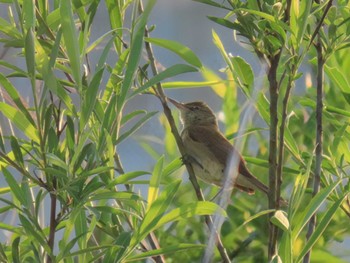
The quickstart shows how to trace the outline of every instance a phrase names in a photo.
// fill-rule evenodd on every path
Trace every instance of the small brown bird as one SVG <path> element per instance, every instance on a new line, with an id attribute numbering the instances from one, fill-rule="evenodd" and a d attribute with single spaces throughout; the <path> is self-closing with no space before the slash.
<path id="1" fill-rule="evenodd" d="M 170 102 L 176 106 L 180 110 L 181 116 L 180 116 L 183 127 L 181 134 L 185 149 L 189 156 L 188 158 L 192 165 L 196 176 L 208 183 L 223 187 L 224 173 L 230 157 L 235 154 L 239 160 L 238 168 L 239 174 L 234 183 L 234 187 L 253 195 L 256 189 L 268 194 L 269 188 L 255 177 L 248 169 L 243 158 L 233 146 L 219 130 L 216 117 L 212 110 L 203 102 L 198 101 L 186 103 L 181 103 L 168 97 Z"/>

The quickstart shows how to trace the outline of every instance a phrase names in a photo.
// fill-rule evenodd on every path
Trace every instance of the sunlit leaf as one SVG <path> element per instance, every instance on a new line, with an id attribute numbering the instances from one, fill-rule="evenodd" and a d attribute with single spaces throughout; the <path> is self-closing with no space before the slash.
<path id="1" fill-rule="evenodd" d="M 82 90 L 81 65 L 79 47 L 77 34 L 74 21 L 72 4 L 70 0 L 61 0 L 60 3 L 60 12 L 63 35 L 65 43 L 66 49 L 68 55 L 73 76 L 77 89 Z"/>
<path id="2" fill-rule="evenodd" d="M 145 41 L 147 41 L 151 43 L 167 49 L 175 53 L 187 62 L 192 65 L 198 68 L 202 68 L 202 64 L 200 60 L 197 56 L 192 50 L 180 43 L 175 41 L 165 39 L 155 38 L 145 38 Z"/>
<path id="3" fill-rule="evenodd" d="M 30 122 L 22 112 L 11 106 L 5 103 L 1 102 L 0 103 L 0 111 L 9 119 L 15 124 L 17 128 L 23 132 L 28 138 L 37 142 L 39 141 L 38 137 L 37 130 Z"/>

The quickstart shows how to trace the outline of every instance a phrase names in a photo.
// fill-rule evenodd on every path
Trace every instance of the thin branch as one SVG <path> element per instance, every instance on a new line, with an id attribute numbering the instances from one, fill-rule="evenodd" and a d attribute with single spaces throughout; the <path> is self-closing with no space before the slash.
<path id="1" fill-rule="evenodd" d="M 289 72 L 289 77 L 283 101 L 281 121 L 279 132 L 279 144 L 278 153 L 277 174 L 276 195 L 276 209 L 280 209 L 280 203 L 279 201 L 281 197 L 282 174 L 282 170 L 284 157 L 284 138 L 287 115 L 287 113 L 288 103 L 292 87 L 293 87 L 293 78 L 295 73 L 296 67 L 294 63 L 291 70 L 290 74 Z M 285 70 L 284 73 L 286 72 Z M 280 83 L 281 85 L 281 80 Z"/>
<path id="2" fill-rule="evenodd" d="M 321 42 L 321 37 L 318 33 L 318 39 L 316 47 L 317 55 L 317 81 L 316 116 L 316 133 L 315 170 L 313 185 L 313 191 L 312 196 L 314 196 L 319 192 L 321 179 L 321 173 L 323 138 L 322 114 L 323 106 L 323 91 L 324 71 L 324 67 L 325 61 L 323 55 L 323 50 Z M 306 236 L 307 240 L 309 239 L 314 232 L 316 224 L 316 213 L 310 219 L 308 227 L 308 231 Z M 303 263 L 310 263 L 311 250 L 310 249 L 303 259 Z"/>
<path id="3" fill-rule="evenodd" d="M 274 56 L 270 58 L 270 66 L 268 72 L 269 89 L 270 97 L 270 122 L 269 145 L 269 188 L 270 190 L 268 195 L 269 201 L 269 209 L 274 209 L 278 208 L 279 201 L 276 202 L 277 176 L 277 153 L 278 147 L 277 142 L 278 134 L 277 130 L 278 122 L 278 98 L 279 88 L 277 78 L 277 71 L 281 55 L 282 49 L 280 52 Z M 270 261 L 275 254 L 277 249 L 277 241 L 278 229 L 274 224 L 270 223 L 269 227 L 268 257 Z"/>
<path id="4" fill-rule="evenodd" d="M 164 113 L 167 119 L 171 129 L 171 131 L 175 139 L 181 155 L 184 156 L 186 155 L 186 151 L 182 140 L 180 135 L 178 131 L 173 117 L 170 109 L 167 103 L 167 99 L 162 87 L 161 83 L 157 83 L 155 89 L 157 96 L 160 100 L 163 108 Z M 198 200 L 203 202 L 204 197 L 194 173 L 193 166 L 189 163 L 185 163 L 185 165 L 189 175 L 189 179 L 195 191 Z M 151 44 L 149 42 L 145 42 L 145 46 L 147 54 L 150 64 L 153 75 L 158 75 L 158 69 L 157 69 L 153 51 Z M 220 235 L 216 231 L 217 247 L 221 256 L 223 262 L 227 263 L 231 262 L 225 248 L 222 243 Z M 207 225 L 208 225 L 209 229 L 213 229 L 213 222 L 211 216 L 205 216 L 205 220 Z M 145 31 L 145 37 L 149 37 L 149 32 L 146 26 Z M 139 5 L 142 11 L 142 4 Z"/>
<path id="5" fill-rule="evenodd" d="M 321 18 L 318 23 L 314 32 L 310 40 L 307 50 L 309 50 L 311 46 L 313 43 L 313 41 L 318 34 L 320 29 L 323 24 L 325 18 L 328 12 L 332 5 L 332 1 L 334 0 L 329 0 L 329 1 Z"/>

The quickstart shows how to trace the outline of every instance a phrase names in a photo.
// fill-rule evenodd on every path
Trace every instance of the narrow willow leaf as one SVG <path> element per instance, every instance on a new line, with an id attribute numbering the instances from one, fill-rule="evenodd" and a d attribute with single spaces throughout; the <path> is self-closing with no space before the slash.
<path id="1" fill-rule="evenodd" d="M 285 30 L 290 31 L 289 27 L 283 22 L 282 21 L 277 19 L 273 16 L 267 13 L 251 9 L 241 8 L 239 8 L 233 11 L 234 13 L 243 12 L 241 11 L 246 12 L 255 15 L 256 15 L 269 21 L 270 22 L 275 23 L 281 27 Z"/>
<path id="2" fill-rule="evenodd" d="M 90 195 L 89 201 L 106 200 L 121 200 L 138 201 L 142 201 L 142 197 L 134 193 L 126 192 L 116 192 L 107 190 L 103 190 L 103 191 L 96 192 L 96 193 L 91 196 Z"/>
<path id="3" fill-rule="evenodd" d="M 194 2 L 198 2 L 209 5 L 216 7 L 221 8 L 228 10 L 232 11 L 231 10 L 231 9 L 221 4 L 213 1 L 211 0 L 193 0 Z"/>
<path id="4" fill-rule="evenodd" d="M 234 69 L 234 73 L 240 80 L 240 82 L 246 87 L 242 87 L 240 88 L 245 88 L 249 91 L 251 92 L 254 87 L 254 74 L 252 69 L 250 65 L 242 58 L 238 56 L 236 56 L 231 58 L 231 61 Z"/>
<path id="5" fill-rule="evenodd" d="M 112 187 L 119 184 L 125 184 L 129 183 L 130 180 L 134 179 L 143 175 L 149 175 L 150 173 L 146 171 L 135 171 L 133 172 L 127 173 L 120 175 L 112 181 L 110 183 L 108 186 L 108 188 Z"/>
<path id="6" fill-rule="evenodd" d="M 198 244 L 190 244 L 180 243 L 180 244 L 172 246 L 168 246 L 160 248 L 161 249 L 149 250 L 149 251 L 127 257 L 124 262 L 132 262 L 137 261 L 139 262 L 140 260 L 161 255 L 165 255 L 171 253 L 181 253 L 181 251 L 187 250 L 200 249 L 204 249 L 206 245 Z"/>
<path id="7" fill-rule="evenodd" d="M 145 41 L 159 46 L 167 49 L 173 52 L 190 64 L 198 68 L 202 68 L 202 64 L 200 60 L 197 56 L 191 49 L 184 45 L 178 42 L 170 40 L 157 38 L 145 38 Z"/>
<path id="8" fill-rule="evenodd" d="M 11 25 L 11 24 L 1 17 L 0 18 L 0 32 L 4 32 L 3 33 L 11 38 L 16 39 L 21 39 L 22 37 L 20 33 L 17 29 L 17 28 Z"/>
<path id="9" fill-rule="evenodd" d="M 289 231 L 289 227 L 290 227 L 289 221 L 284 211 L 279 210 L 277 211 L 276 211 L 274 215 L 270 218 L 270 221 L 275 225 L 284 231 Z"/>
<path id="10" fill-rule="evenodd" d="M 238 25 L 237 24 L 232 22 L 229 20 L 224 18 L 220 18 L 211 16 L 208 16 L 208 19 L 218 24 L 231 29 L 236 30 L 240 28 L 236 26 Z"/>
<path id="11" fill-rule="evenodd" d="M 30 0 L 26 1 L 23 1 L 23 7 L 24 19 L 24 23 L 25 29 L 29 30 L 29 29 L 34 27 L 35 25 L 35 16 L 34 1 Z"/>
<path id="12" fill-rule="evenodd" d="M 147 203 L 147 210 L 145 211 L 148 211 L 152 204 L 157 198 L 158 197 L 159 187 L 161 179 L 162 173 L 163 168 L 164 156 L 161 156 L 157 162 L 152 173 L 152 175 L 150 181 L 148 192 Z"/>
<path id="13" fill-rule="evenodd" d="M 25 54 L 27 69 L 29 74 L 31 78 L 34 78 L 35 74 L 35 53 L 34 38 L 34 34 L 31 28 L 27 32 L 27 34 L 25 40 Z"/>
<path id="14" fill-rule="evenodd" d="M 25 217 L 21 214 L 19 214 L 19 218 L 22 226 L 27 234 L 27 237 L 35 243 L 38 242 L 42 247 L 45 251 L 47 253 L 50 255 L 52 255 L 52 251 L 50 247 L 48 245 L 44 234 L 41 229 L 39 229 L 33 224 Z"/>
<path id="15" fill-rule="evenodd" d="M 36 142 L 40 141 L 39 140 L 38 137 L 37 130 L 26 117 L 22 112 L 11 106 L 5 103 L 1 102 L 0 103 L 0 110 L 11 122 L 15 124 L 17 128 L 23 132 L 28 138 Z"/>
<path id="16" fill-rule="evenodd" d="M 176 171 L 183 166 L 183 160 L 182 162 L 181 158 L 176 158 L 166 166 L 164 168 L 162 173 L 164 178 L 170 175 Z"/>
<path id="17" fill-rule="evenodd" d="M 244 160 L 245 160 L 249 163 L 263 167 L 269 168 L 269 164 L 268 160 L 249 156 L 244 156 Z M 283 172 L 295 174 L 299 174 L 300 171 L 299 170 L 284 166 L 283 168 Z"/>
<path id="18" fill-rule="evenodd" d="M 78 39 L 75 27 L 74 19 L 73 14 L 73 8 L 70 0 L 61 0 L 60 3 L 60 12 L 62 28 L 66 49 L 68 55 L 73 76 L 76 86 L 78 90 L 82 90 L 81 67 L 80 55 L 79 48 Z"/>
<path id="19" fill-rule="evenodd" d="M 207 201 L 200 201 L 192 203 L 186 204 L 172 210 L 168 213 L 163 216 L 154 227 L 154 230 L 159 228 L 164 225 L 168 223 L 184 219 L 195 216 L 207 215 L 211 215 L 218 214 L 222 216 L 227 217 L 226 211 L 215 203 Z"/>
<path id="20" fill-rule="evenodd" d="M 251 216 L 247 219 L 239 226 L 236 228 L 238 229 L 244 226 L 252 221 L 257 218 L 261 217 L 261 216 L 269 214 L 275 212 L 275 209 L 271 209 L 267 210 L 264 210 L 257 213 Z"/>
<path id="21" fill-rule="evenodd" d="M 115 35 L 113 36 L 112 36 L 105 46 L 99 59 L 97 64 L 96 69 L 97 72 L 103 68 L 106 61 L 108 57 L 108 55 L 112 47 L 114 41 L 116 37 L 116 35 Z"/>
<path id="22" fill-rule="evenodd" d="M 20 188 L 18 183 L 11 173 L 5 168 L 2 167 L 2 172 L 8 185 L 11 189 L 12 194 L 13 194 L 18 201 L 22 204 L 25 205 L 27 202 L 26 198 L 21 188 Z"/>
<path id="23" fill-rule="evenodd" d="M 348 196 L 349 192 L 347 192 L 328 209 L 323 216 L 323 217 L 318 224 L 315 229 L 315 230 L 298 256 L 297 260 L 294 262 L 300 262 L 302 259 L 306 254 L 315 244 L 321 237 L 323 233 L 334 216 L 347 196 Z"/>
<path id="24" fill-rule="evenodd" d="M 175 88 L 173 89 L 182 88 L 198 88 L 212 86 L 210 87 L 215 87 L 223 84 L 228 85 L 228 84 L 233 81 L 227 80 L 223 80 L 219 79 L 221 80 L 212 80 L 199 82 L 191 81 L 181 81 L 167 82 L 163 83 L 163 88 L 166 89 L 170 89 Z"/>
<path id="25" fill-rule="evenodd" d="M 126 256 L 131 253 L 140 242 L 152 231 L 159 221 L 161 217 L 169 206 L 177 191 L 180 185 L 181 181 L 178 180 L 173 183 L 169 184 L 162 192 L 159 196 L 153 203 L 149 210 L 147 212 L 140 226 L 134 233 L 131 239 L 130 244 L 124 256 Z"/>
<path id="26" fill-rule="evenodd" d="M 80 121 L 80 127 L 82 131 L 88 121 L 90 116 L 94 109 L 96 102 L 98 98 L 97 94 L 101 83 L 104 70 L 103 66 L 100 70 L 95 73 L 91 81 L 91 82 L 86 90 L 85 97 L 83 101 L 81 116 Z"/>
<path id="27" fill-rule="evenodd" d="M 218 75 L 212 71 L 206 68 L 203 70 L 202 71 L 202 75 L 205 80 L 210 83 L 210 82 L 214 83 L 212 84 L 207 85 L 210 86 L 217 95 L 224 99 L 226 93 L 229 86 L 233 86 L 236 84 L 232 81 L 225 81 Z M 234 87 L 233 87 L 234 89 L 236 88 Z"/>
<path id="28" fill-rule="evenodd" d="M 133 111 L 123 116 L 121 121 L 121 125 L 123 125 L 135 117 L 139 115 L 145 114 L 148 113 L 144 110 L 136 110 L 134 111 Z"/>
<path id="29" fill-rule="evenodd" d="M 109 16 L 110 24 L 112 29 L 116 31 L 117 34 L 120 38 L 121 39 L 123 35 L 123 17 L 124 19 L 123 12 L 125 6 L 120 6 L 125 2 L 110 0 L 105 0 Z M 123 45 L 122 41 L 121 41 L 117 38 L 116 38 L 114 43 L 118 54 L 121 54 Z"/>
<path id="30" fill-rule="evenodd" d="M 121 89 L 120 95 L 118 101 L 118 109 L 122 109 L 126 98 L 127 94 L 131 87 L 135 73 L 137 70 L 138 64 L 141 56 L 144 33 L 144 31 L 147 21 L 152 9 L 156 2 L 156 0 L 149 0 L 145 6 L 144 11 L 141 15 L 137 20 L 131 40 L 130 53 L 125 74 Z"/>
<path id="31" fill-rule="evenodd" d="M 145 91 L 152 86 L 155 85 L 165 79 L 173 77 L 183 73 L 194 72 L 198 71 L 197 70 L 197 69 L 191 66 L 184 64 L 177 64 L 168 68 L 152 78 L 142 86 L 133 92 L 131 96 L 133 96 L 140 93 Z"/>
<path id="32" fill-rule="evenodd" d="M 23 167 L 24 165 L 23 155 L 22 154 L 19 143 L 18 142 L 16 137 L 12 136 L 10 138 L 10 142 L 13 153 L 14 154 L 16 163 Z"/>
<path id="33" fill-rule="evenodd" d="M 17 237 L 13 240 L 12 245 L 12 257 L 13 263 L 21 263 L 20 256 L 19 247 L 20 241 L 20 237 L 21 236 Z"/>
<path id="34" fill-rule="evenodd" d="M 76 219 L 74 223 L 75 223 L 75 228 L 74 226 L 75 234 L 78 236 L 83 236 L 87 234 L 88 229 L 87 225 L 87 221 L 86 212 L 83 210 L 81 210 Z M 84 249 L 87 247 L 87 243 L 88 239 L 84 238 L 79 238 L 78 240 L 78 244 L 80 249 Z M 80 259 L 85 261 L 86 260 L 84 257 Z"/>
<path id="35" fill-rule="evenodd" d="M 0 82 L 1 86 L 5 89 L 7 93 L 11 98 L 18 108 L 26 117 L 30 123 L 34 126 L 35 126 L 35 123 L 27 108 L 23 103 L 22 101 L 23 99 L 20 95 L 16 89 L 8 79 L 1 73 L 0 74 Z"/>
<path id="36" fill-rule="evenodd" d="M 149 112 L 143 116 L 136 124 L 127 131 L 124 133 L 117 139 L 116 144 L 118 144 L 127 138 L 135 132 L 146 122 L 152 117 L 156 114 L 158 113 L 156 112 Z"/>
<path id="37" fill-rule="evenodd" d="M 295 240 L 299 235 L 302 230 L 309 221 L 313 214 L 317 213 L 316 212 L 322 204 L 327 198 L 334 190 L 339 184 L 341 181 L 340 179 L 324 188 L 314 197 L 312 199 L 301 214 L 300 215 L 296 215 L 294 220 L 295 224 L 292 231 L 292 239 Z"/>

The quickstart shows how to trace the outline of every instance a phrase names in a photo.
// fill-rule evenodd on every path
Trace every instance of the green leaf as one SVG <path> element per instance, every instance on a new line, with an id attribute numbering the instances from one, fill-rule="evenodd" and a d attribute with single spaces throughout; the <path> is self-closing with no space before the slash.
<path id="1" fill-rule="evenodd" d="M 34 38 L 34 34 L 31 28 L 27 32 L 27 34 L 25 40 L 25 54 L 27 69 L 29 74 L 31 78 L 34 78 L 35 74 L 35 53 Z"/>
<path id="2" fill-rule="evenodd" d="M 184 81 L 166 82 L 162 84 L 164 85 L 162 85 L 164 89 L 181 88 L 199 88 L 203 87 L 207 88 L 209 86 L 213 86 L 225 84 L 225 85 L 231 82 L 230 81 L 230 80 L 213 80 L 208 81 Z"/>
<path id="3" fill-rule="evenodd" d="M 98 63 L 96 67 L 96 70 L 97 72 L 104 67 L 104 65 L 108 57 L 108 55 L 112 47 L 114 41 L 116 37 L 115 34 L 108 42 L 105 46 L 101 55 L 98 61 Z"/>
<path id="4" fill-rule="evenodd" d="M 156 0 L 149 0 L 146 5 L 142 14 L 137 20 L 132 36 L 131 41 L 130 52 L 123 83 L 122 84 L 121 90 L 117 105 L 119 110 L 123 107 L 127 94 L 132 84 L 134 76 L 137 70 L 138 64 L 141 56 L 144 33 L 145 28 L 147 21 L 152 9 L 156 2 Z"/>
<path id="5" fill-rule="evenodd" d="M 330 222 L 333 218 L 335 214 L 338 210 L 345 199 L 348 196 L 349 192 L 348 192 L 343 195 L 343 197 L 338 200 L 329 208 L 320 221 L 309 239 L 298 256 L 296 262 L 300 262 L 301 260 L 306 254 L 314 245 L 321 237 L 322 233 L 324 232 Z"/>
<path id="6" fill-rule="evenodd" d="M 68 56 L 73 76 L 76 86 L 78 90 L 82 90 L 81 66 L 78 38 L 76 31 L 73 14 L 73 8 L 70 0 L 61 0 L 60 3 L 60 8 L 61 22 L 66 49 Z"/>
<path id="7" fill-rule="evenodd" d="M 131 96 L 133 96 L 142 92 L 146 90 L 150 87 L 159 83 L 163 80 L 169 78 L 170 78 L 183 73 L 194 72 L 198 71 L 197 70 L 197 69 L 191 66 L 184 64 L 177 64 L 170 67 L 153 77 L 142 86 L 133 92 Z"/>
<path id="8" fill-rule="evenodd" d="M 307 25 L 308 25 L 307 20 L 310 14 L 311 9 L 312 5 L 312 1 L 304 1 L 292 0 L 291 4 L 290 19 L 290 29 L 292 33 L 291 38 L 292 43 L 294 48 L 297 50 L 300 48 L 300 44 L 303 39 Z M 298 6 L 301 5 L 301 7 Z"/>
<path id="9" fill-rule="evenodd" d="M 338 180 L 324 188 L 314 197 L 312 199 L 305 208 L 303 212 L 295 217 L 294 222 L 295 222 L 295 226 L 293 227 L 292 234 L 292 240 L 296 240 L 302 230 L 309 221 L 310 219 L 316 212 L 322 204 L 327 198 L 335 189 L 339 184 L 342 180 Z"/>
<path id="10" fill-rule="evenodd" d="M 19 218 L 22 225 L 27 234 L 26 237 L 27 237 L 35 243 L 39 243 L 45 251 L 47 253 L 52 256 L 52 252 L 51 248 L 47 244 L 45 236 L 41 229 L 39 229 L 26 218 L 21 214 L 19 214 Z"/>
<path id="11" fill-rule="evenodd" d="M 24 25 L 27 30 L 31 28 L 34 28 L 35 24 L 35 10 L 33 2 L 35 2 L 30 0 L 31 1 L 23 1 L 23 5 L 24 21 Z"/>
<path id="12" fill-rule="evenodd" d="M 162 174 L 163 177 L 166 177 L 170 175 L 176 171 L 183 166 L 183 160 L 182 162 L 181 158 L 176 158 L 165 167 L 164 168 Z"/>
<path id="13" fill-rule="evenodd" d="M 277 210 L 274 215 L 270 218 L 270 220 L 273 224 L 277 226 L 284 231 L 289 231 L 289 227 L 290 227 L 289 221 L 284 211 L 280 210 Z"/>
<path id="14" fill-rule="evenodd" d="M 324 110 L 326 110 L 328 112 L 333 113 L 344 116 L 345 117 L 350 117 L 350 112 L 348 110 L 344 110 L 339 108 L 327 105 L 325 107 L 324 105 Z"/>
<path id="15" fill-rule="evenodd" d="M 20 256 L 19 247 L 20 241 L 20 237 L 21 236 L 17 237 L 13 240 L 12 245 L 12 257 L 13 263 L 21 263 Z"/>
<path id="16" fill-rule="evenodd" d="M 135 132 L 147 121 L 157 113 L 158 112 L 149 112 L 143 116 L 136 124 L 127 131 L 124 133 L 117 139 L 116 144 L 118 144 L 124 140 Z"/>
<path id="17" fill-rule="evenodd" d="M 229 20 L 224 18 L 220 18 L 211 16 L 208 16 L 208 19 L 218 24 L 223 26 L 234 30 L 238 30 L 239 32 L 239 28 L 240 29 L 238 24 L 236 23 L 234 23 Z"/>
<path id="18" fill-rule="evenodd" d="M 135 117 L 139 115 L 145 114 L 148 112 L 144 110 L 136 110 L 134 111 L 133 111 L 123 116 L 121 121 L 121 125 L 123 125 L 127 123 L 129 121 Z"/>
<path id="19" fill-rule="evenodd" d="M 157 162 L 155 166 L 151 177 L 148 191 L 147 206 L 147 211 L 148 211 L 152 204 L 157 198 L 158 197 L 159 187 L 162 175 L 163 165 L 164 160 L 164 156 L 161 156 Z"/>
<path id="20" fill-rule="evenodd" d="M 254 74 L 252 69 L 250 65 L 242 58 L 238 56 L 230 58 L 233 66 L 234 72 L 239 80 L 240 78 L 240 83 L 244 84 L 247 89 L 251 92 L 253 90 L 254 86 Z"/>
<path id="21" fill-rule="evenodd" d="M 231 9 L 223 5 L 218 3 L 211 0 L 193 0 L 194 2 L 198 2 L 212 6 L 225 9 L 227 10 L 231 10 Z"/>
<path id="22" fill-rule="evenodd" d="M 257 213 L 251 216 L 247 219 L 239 226 L 236 228 L 238 229 L 244 226 L 255 219 L 268 214 L 275 212 L 275 209 L 270 209 L 268 210 L 264 210 Z"/>
<path id="23" fill-rule="evenodd" d="M 172 210 L 168 213 L 163 216 L 154 227 L 154 229 L 157 229 L 166 224 L 171 222 L 180 220 L 195 216 L 220 214 L 222 216 L 227 217 L 226 211 L 215 203 L 207 201 L 200 201 L 192 203 L 186 204 Z"/>
<path id="24" fill-rule="evenodd" d="M 0 32 L 2 32 L 6 35 L 14 39 L 21 39 L 22 37 L 20 33 L 15 26 L 11 25 L 11 24 L 1 17 L 0 18 Z"/>
<path id="25" fill-rule="evenodd" d="M 178 180 L 168 185 L 167 186 L 153 203 L 151 207 L 150 207 L 145 215 L 143 220 L 140 226 L 134 233 L 131 239 L 130 244 L 127 250 L 126 255 L 127 255 L 133 251 L 139 242 L 141 242 L 148 234 L 154 230 L 154 228 L 158 223 L 164 213 L 169 206 L 177 191 L 180 185 L 181 181 Z"/>
<path id="26" fill-rule="evenodd" d="M 31 124 L 23 113 L 15 108 L 5 103 L 1 102 L 0 103 L 0 111 L 9 119 L 15 124 L 17 128 L 23 132 L 27 137 L 36 142 L 38 142 L 39 141 L 37 132 L 38 132 L 36 128 Z"/>
<path id="27" fill-rule="evenodd" d="M 96 72 L 91 81 L 91 82 L 86 90 L 85 97 L 82 103 L 82 109 L 80 121 L 80 127 L 82 131 L 84 128 L 89 119 L 89 118 L 95 107 L 96 101 L 98 98 L 97 94 L 101 83 L 104 70 L 103 66 L 99 71 Z"/>
<path id="28" fill-rule="evenodd" d="M 153 250 L 149 250 L 149 251 L 127 257 L 125 261 L 126 262 L 140 261 L 140 260 L 160 255 L 163 255 L 171 253 L 181 253 L 181 251 L 187 250 L 192 249 L 190 250 L 197 249 L 204 249 L 206 245 L 198 244 L 188 244 L 182 243 L 180 244 L 171 246 L 167 246 L 162 248 Z"/>
<path id="29" fill-rule="evenodd" d="M 109 16 L 109 17 L 111 28 L 117 32 L 117 34 L 120 38 L 121 39 L 123 35 L 123 22 L 124 16 L 123 14 L 125 6 L 121 6 L 124 2 L 112 0 L 105 0 L 106 4 Z M 115 46 L 118 54 L 120 55 L 122 51 L 123 43 L 117 37 L 115 40 Z"/>
<path id="30" fill-rule="evenodd" d="M 200 60 L 194 52 L 186 46 L 178 42 L 170 40 L 157 38 L 145 38 L 145 41 L 159 46 L 167 49 L 173 52 L 179 56 L 184 60 L 190 64 L 198 68 L 202 68 L 202 64 Z"/>
<path id="31" fill-rule="evenodd" d="M 109 183 L 108 188 L 112 187 L 119 184 L 127 184 L 130 180 L 134 179 L 143 175 L 147 175 L 150 174 L 149 172 L 145 171 L 136 171 L 128 173 L 127 173 L 120 175 L 112 181 Z"/>
<path id="32" fill-rule="evenodd" d="M 335 86 L 342 92 L 345 99 L 347 100 L 348 104 L 350 104 L 350 83 L 349 83 L 347 75 L 343 72 L 341 71 L 339 67 L 332 67 L 325 65 L 325 71 L 327 75 Z"/>
<path id="33" fill-rule="evenodd" d="M 106 200 L 121 200 L 138 201 L 142 201 L 142 198 L 138 195 L 134 193 L 128 192 L 117 192 L 106 190 L 102 190 L 104 191 L 99 191 L 90 196 L 89 201 Z"/>
<path id="34" fill-rule="evenodd" d="M 19 165 L 23 167 L 24 166 L 24 162 L 22 153 L 18 142 L 16 137 L 12 136 L 11 135 L 10 140 L 11 146 L 15 159 L 14 159 Z"/>
<path id="35" fill-rule="evenodd" d="M 23 205 L 25 205 L 27 202 L 26 198 L 22 190 L 19 186 L 19 184 L 15 178 L 12 175 L 6 168 L 2 167 L 2 172 L 8 185 L 11 189 L 12 194 L 14 195 L 19 202 Z"/>

